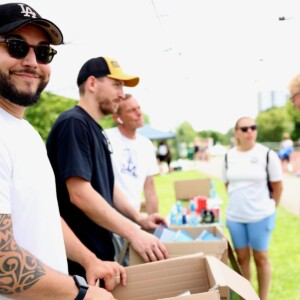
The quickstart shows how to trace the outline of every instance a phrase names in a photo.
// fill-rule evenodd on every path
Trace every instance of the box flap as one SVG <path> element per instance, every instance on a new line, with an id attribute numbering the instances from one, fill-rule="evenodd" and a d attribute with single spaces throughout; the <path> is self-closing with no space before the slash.
<path id="1" fill-rule="evenodd" d="M 206 241 L 204 242 L 165 242 L 164 244 L 168 252 L 169 258 L 181 257 L 182 256 L 189 255 L 197 253 L 203 253 L 206 255 L 212 255 L 225 262 L 227 262 L 227 249 L 226 245 L 222 242 L 216 243 L 219 241 Z M 144 264 L 143 260 L 139 254 L 130 246 L 129 256 L 130 258 L 130 265 Z"/>
<path id="2" fill-rule="evenodd" d="M 223 287 L 227 286 L 238 294 L 242 297 L 247 300 L 260 300 L 258 296 L 255 292 L 249 281 L 231 269 L 215 257 L 211 256 L 206 256 L 206 260 L 209 266 L 213 276 L 216 282 L 217 286 L 221 286 Z"/>
<path id="3" fill-rule="evenodd" d="M 121 285 L 117 286 L 112 292 L 115 298 L 121 300 L 151 300 L 162 299 L 170 297 L 176 297 L 182 293 L 188 291 L 192 294 L 207 293 L 210 287 L 206 272 L 206 262 L 204 254 L 198 254 L 196 255 L 192 255 L 185 258 L 181 257 L 139 265 L 126 267 L 127 279 L 127 284 L 125 287 Z"/>

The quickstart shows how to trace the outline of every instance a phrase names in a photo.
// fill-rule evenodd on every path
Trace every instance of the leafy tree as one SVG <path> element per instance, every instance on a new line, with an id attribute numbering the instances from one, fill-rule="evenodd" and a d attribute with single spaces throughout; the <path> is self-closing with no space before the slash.
<path id="1" fill-rule="evenodd" d="M 296 141 L 299 139 L 300 135 L 300 115 L 299 111 L 294 108 L 291 102 L 292 101 L 287 101 L 286 105 L 285 106 L 286 110 L 294 124 L 294 129 L 291 135 L 292 140 Z"/>
<path id="2" fill-rule="evenodd" d="M 229 138 L 228 136 L 216 131 L 206 130 L 208 131 L 202 131 L 198 132 L 198 136 L 200 136 L 202 138 L 206 138 L 211 137 L 213 139 L 214 143 L 214 144 L 219 143 L 223 145 L 225 145 L 229 143 Z"/>
<path id="3" fill-rule="evenodd" d="M 48 92 L 43 92 L 40 98 L 38 103 L 26 109 L 25 115 L 25 119 L 27 119 L 35 128 L 40 134 L 45 142 L 51 129 L 53 124 L 59 115 L 64 111 L 70 108 L 75 106 L 77 102 L 76 100 L 70 99 L 60 96 L 58 96 Z"/>
<path id="4" fill-rule="evenodd" d="M 101 127 L 105 129 L 115 127 L 117 126 L 117 123 L 113 120 L 112 115 L 109 115 L 104 117 L 100 120 L 99 124 L 100 122 Z"/>
<path id="5" fill-rule="evenodd" d="M 186 121 L 186 122 L 183 123 L 176 128 L 176 134 L 178 143 L 180 143 L 184 142 L 188 144 L 192 142 L 197 133 L 195 131 L 190 123 Z"/>
<path id="6" fill-rule="evenodd" d="M 257 140 L 260 142 L 281 142 L 284 131 L 290 133 L 294 130 L 294 123 L 286 108 L 284 107 L 275 107 L 260 113 L 256 118 L 256 122 L 259 128 L 258 132 L 258 136 Z"/>

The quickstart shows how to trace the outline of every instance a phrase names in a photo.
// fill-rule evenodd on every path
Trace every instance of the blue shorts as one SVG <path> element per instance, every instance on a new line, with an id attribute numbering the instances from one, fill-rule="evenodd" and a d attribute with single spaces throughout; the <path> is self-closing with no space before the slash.
<path id="1" fill-rule="evenodd" d="M 235 249 L 246 248 L 244 247 L 250 246 L 254 250 L 260 251 L 264 251 L 268 250 L 270 241 L 271 234 L 275 226 L 276 212 L 268 217 L 264 219 L 257 222 L 249 223 L 243 223 L 227 220 L 226 219 L 226 224 L 229 230 L 232 240 Z"/>

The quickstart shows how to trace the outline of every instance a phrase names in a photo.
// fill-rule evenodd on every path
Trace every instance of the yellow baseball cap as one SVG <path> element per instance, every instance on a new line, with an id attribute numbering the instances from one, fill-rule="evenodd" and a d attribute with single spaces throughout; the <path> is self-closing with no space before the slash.
<path id="1" fill-rule="evenodd" d="M 99 57 L 97 58 L 93 58 L 87 61 L 82 67 L 79 72 L 77 79 L 77 84 L 78 86 L 85 82 L 89 76 L 102 77 L 106 76 L 110 78 L 118 80 L 123 81 L 125 86 L 132 87 L 136 86 L 139 82 L 139 77 L 131 75 L 125 74 L 121 68 L 118 62 L 114 59 L 106 57 Z"/>

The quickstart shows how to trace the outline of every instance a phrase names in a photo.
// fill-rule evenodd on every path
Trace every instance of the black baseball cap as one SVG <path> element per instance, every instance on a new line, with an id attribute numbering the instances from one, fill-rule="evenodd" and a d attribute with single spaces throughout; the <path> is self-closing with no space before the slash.
<path id="1" fill-rule="evenodd" d="M 106 57 L 96 57 L 98 58 L 93 58 L 87 61 L 81 68 L 78 75 L 77 80 L 77 85 L 79 86 L 86 81 L 89 76 L 94 76 L 97 78 L 103 77 L 107 77 L 118 80 L 123 81 L 125 86 L 132 87 L 136 86 L 139 82 L 139 77 L 131 75 L 125 74 L 122 70 L 118 62 L 114 59 Z"/>
<path id="2" fill-rule="evenodd" d="M 52 22 L 48 20 L 41 17 L 33 8 L 26 4 L 22 3 L 9 3 L 0 5 L 0 34 L 7 34 L 14 31 L 23 26 L 27 24 L 33 24 L 39 27 L 48 33 L 50 39 L 50 43 L 54 45 L 58 45 L 63 43 L 63 35 L 60 29 Z"/>

